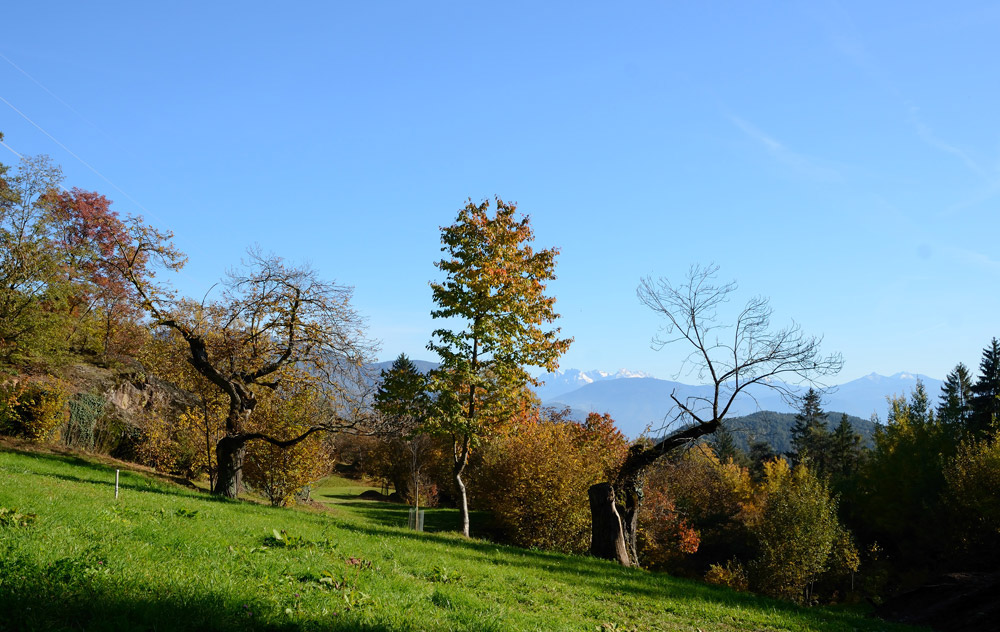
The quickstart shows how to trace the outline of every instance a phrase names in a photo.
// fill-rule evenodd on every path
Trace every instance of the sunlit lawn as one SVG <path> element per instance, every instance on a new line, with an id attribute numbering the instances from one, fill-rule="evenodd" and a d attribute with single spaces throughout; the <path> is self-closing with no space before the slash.
<path id="1" fill-rule="evenodd" d="M 30 526 L 0 526 L 0 630 L 297 630 L 608 630 L 906 630 L 844 610 L 810 609 L 641 571 L 625 569 L 604 561 L 506 547 L 449 533 L 456 521 L 453 510 L 428 510 L 426 533 L 406 530 L 407 506 L 357 500 L 358 484 L 344 479 L 330 479 L 313 491 L 313 499 L 334 504 L 336 511 L 298 511 L 217 499 L 198 491 L 123 471 L 120 498 L 114 499 L 114 469 L 79 458 L 0 451 L 0 506 L 38 515 Z"/>

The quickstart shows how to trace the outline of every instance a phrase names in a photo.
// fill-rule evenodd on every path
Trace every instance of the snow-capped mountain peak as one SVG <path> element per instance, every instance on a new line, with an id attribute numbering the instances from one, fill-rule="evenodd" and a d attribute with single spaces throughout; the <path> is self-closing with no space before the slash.
<path id="1" fill-rule="evenodd" d="M 577 369 L 558 370 L 538 377 L 542 384 L 534 389 L 540 398 L 545 401 L 595 382 L 618 379 L 635 378 L 647 378 L 652 376 L 643 372 L 623 368 L 614 373 L 600 370 L 581 371 Z"/>

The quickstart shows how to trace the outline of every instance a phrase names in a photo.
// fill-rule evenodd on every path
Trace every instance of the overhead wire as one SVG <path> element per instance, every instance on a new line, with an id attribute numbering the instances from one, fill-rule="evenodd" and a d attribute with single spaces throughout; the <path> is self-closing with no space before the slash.
<path id="1" fill-rule="evenodd" d="M 23 118 L 91 171 L 110 185 L 147 214 L 152 214 L 144 206 L 127 193 L 94 167 L 87 162 L 29 117 L 2 96 L 0 96 L 0 100 Z"/>
<path id="2" fill-rule="evenodd" d="M 69 154 L 120 193 L 137 207 L 142 210 L 145 216 L 154 218 L 163 224 L 163 220 L 144 206 L 106 176 L 74 152 L 5 98 L 0 96 L 1 101 Z M 69 104 L 55 94 L 39 81 L 0 52 L 0 57 L 51 96 L 89 125 L 96 128 L 96 126 Z M 0 146 L 1 144 L 21 160 L 26 158 L 0 138 Z M 175 273 L 187 278 L 194 280 L 191 276 L 177 269 Z M 59 185 L 64 190 L 68 190 L 65 186 Z"/>

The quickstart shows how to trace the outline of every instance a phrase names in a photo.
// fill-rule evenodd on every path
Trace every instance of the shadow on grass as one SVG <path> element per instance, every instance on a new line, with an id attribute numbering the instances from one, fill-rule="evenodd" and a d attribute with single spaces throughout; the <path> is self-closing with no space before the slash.
<path id="1" fill-rule="evenodd" d="M 409 519 L 410 505 L 378 501 L 360 500 L 356 496 L 351 499 L 339 501 L 338 506 L 348 508 L 351 512 L 375 524 L 390 527 L 407 527 Z M 425 509 L 421 508 L 425 517 L 424 528 L 425 532 L 435 532 L 458 531 L 460 527 L 459 515 L 456 510 L 431 508 Z M 473 525 L 487 519 L 486 515 L 472 514 Z"/>
<path id="2" fill-rule="evenodd" d="M 396 629 L 380 624 L 366 624 L 357 620 L 351 613 L 332 613 L 296 620 L 282 612 L 267 612 L 263 603 L 236 603 L 216 595 L 149 595 L 119 596 L 106 588 L 82 592 L 66 585 L 60 595 L 46 594 L 45 587 L 26 582 L 0 595 L 0 631 L 43 630 L 87 630 L 92 632 L 109 631 L 202 631 L 235 632 L 261 630 L 288 632 L 306 629 L 339 631 L 386 632 Z"/>

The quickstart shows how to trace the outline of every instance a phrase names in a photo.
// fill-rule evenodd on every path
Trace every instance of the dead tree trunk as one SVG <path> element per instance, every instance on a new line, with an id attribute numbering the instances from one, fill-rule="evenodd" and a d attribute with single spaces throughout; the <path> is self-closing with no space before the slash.
<path id="1" fill-rule="evenodd" d="M 608 483 L 600 483 L 590 487 L 588 491 L 592 516 L 592 535 L 591 554 L 604 559 L 615 560 L 624 566 L 632 566 L 625 541 L 625 534 L 620 516 L 616 508 L 614 487 Z"/>
<path id="2" fill-rule="evenodd" d="M 642 498 L 642 475 L 645 468 L 664 455 L 705 435 L 712 433 L 718 428 L 720 420 L 716 418 L 709 421 L 696 423 L 666 437 L 652 446 L 637 445 L 631 448 L 613 486 L 609 483 L 602 483 L 592 486 L 589 490 L 592 519 L 592 538 L 591 553 L 595 556 L 618 561 L 626 566 L 637 565 L 636 537 L 638 513 Z M 624 517 L 617 512 L 615 491 L 616 487 L 624 508 Z M 618 554 L 620 545 L 622 553 Z"/>

